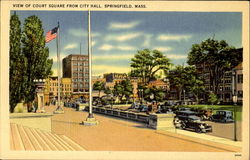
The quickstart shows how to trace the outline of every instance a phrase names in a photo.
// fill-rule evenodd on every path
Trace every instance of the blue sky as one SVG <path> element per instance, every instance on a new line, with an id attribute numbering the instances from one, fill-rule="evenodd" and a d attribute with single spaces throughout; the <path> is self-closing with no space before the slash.
<path id="1" fill-rule="evenodd" d="M 103 75 L 103 73 L 115 72 L 118 73 L 128 72 L 130 70 L 129 65 L 134 54 L 139 50 L 147 48 L 150 49 L 157 49 L 163 52 L 175 65 L 186 63 L 188 53 L 193 43 L 200 43 L 205 39 L 213 37 L 218 40 L 224 39 L 231 45 L 237 47 L 242 47 L 242 14 L 239 12 L 130 12 L 92 11 L 91 16 L 92 42 L 92 63 L 93 75 Z M 61 59 L 70 54 L 80 54 L 80 42 L 82 46 L 82 54 L 87 54 L 87 30 L 88 22 L 87 11 L 16 11 L 23 24 L 25 18 L 32 15 L 36 15 L 43 21 L 44 34 L 51 29 L 57 26 L 57 22 L 60 22 Z M 54 61 L 53 70 L 55 70 L 57 65 L 56 52 L 56 41 L 54 40 L 46 44 L 49 48 L 50 52 L 50 56 Z"/>

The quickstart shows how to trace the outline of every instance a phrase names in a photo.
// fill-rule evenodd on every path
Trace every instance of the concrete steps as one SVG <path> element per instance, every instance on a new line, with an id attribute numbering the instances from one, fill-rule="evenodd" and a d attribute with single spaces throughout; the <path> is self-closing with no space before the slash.
<path id="1" fill-rule="evenodd" d="M 10 146 L 11 150 L 15 150 L 42 151 L 82 151 L 86 150 L 69 138 L 63 135 L 59 135 L 49 132 L 38 129 L 31 128 L 20 125 L 11 122 L 10 127 Z"/>

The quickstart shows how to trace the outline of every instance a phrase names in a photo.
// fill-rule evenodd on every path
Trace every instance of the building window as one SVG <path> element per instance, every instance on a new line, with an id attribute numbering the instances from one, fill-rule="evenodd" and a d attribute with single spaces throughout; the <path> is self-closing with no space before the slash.
<path id="1" fill-rule="evenodd" d="M 241 98 L 243 97 L 243 92 L 244 91 L 240 90 L 238 92 L 238 97 Z"/>
<path id="2" fill-rule="evenodd" d="M 243 74 L 239 74 L 238 77 L 238 83 L 243 83 Z"/>
<path id="3" fill-rule="evenodd" d="M 81 82 L 79 86 L 81 88 L 83 88 L 83 84 Z"/>
<path id="4" fill-rule="evenodd" d="M 231 89 L 231 87 L 225 87 L 225 91 L 230 91 Z"/>

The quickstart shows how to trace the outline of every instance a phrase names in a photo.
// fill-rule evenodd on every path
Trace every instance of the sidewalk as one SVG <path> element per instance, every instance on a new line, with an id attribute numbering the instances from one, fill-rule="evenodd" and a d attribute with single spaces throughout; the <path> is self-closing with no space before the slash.
<path id="1" fill-rule="evenodd" d="M 213 136 L 202 133 L 198 133 L 190 131 L 179 129 L 176 129 L 172 130 L 163 130 L 157 131 L 162 133 L 164 132 L 168 132 L 177 134 L 182 135 L 189 136 L 187 137 L 192 137 L 204 140 L 208 140 L 209 141 L 218 143 L 232 146 L 236 147 L 240 147 L 241 149 L 242 145 L 242 142 L 240 141 L 233 141 L 229 139 Z"/>

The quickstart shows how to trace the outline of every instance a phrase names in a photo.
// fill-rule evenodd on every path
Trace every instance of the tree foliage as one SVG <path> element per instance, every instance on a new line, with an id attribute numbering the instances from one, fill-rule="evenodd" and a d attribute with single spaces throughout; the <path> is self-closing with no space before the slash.
<path id="1" fill-rule="evenodd" d="M 197 102 L 198 100 L 199 102 L 199 96 L 204 90 L 204 84 L 202 80 L 198 77 L 196 70 L 194 66 L 186 66 L 178 65 L 170 72 L 169 73 L 168 78 L 172 86 L 177 88 L 177 89 L 179 100 L 181 100 L 181 94 L 183 91 L 184 90 L 191 93 L 195 96 Z"/>
<path id="2" fill-rule="evenodd" d="M 141 78 L 144 85 L 148 84 L 149 81 L 154 80 L 156 76 L 158 71 L 164 71 L 164 72 L 168 71 L 171 64 L 169 59 L 167 57 L 163 55 L 163 53 L 157 50 L 153 50 L 145 49 L 143 50 L 139 50 L 131 60 L 132 61 L 130 64 L 130 65 L 132 69 L 130 75 L 130 76 L 135 77 L 139 77 Z"/>
<path id="3" fill-rule="evenodd" d="M 21 23 L 18 16 L 15 14 L 11 16 L 10 23 L 10 28 L 9 49 L 10 61 L 9 80 L 10 84 L 9 85 L 9 92 L 10 100 L 9 98 L 10 106 L 10 112 L 13 112 L 16 105 L 18 103 L 23 99 L 23 95 L 22 93 L 24 89 L 24 79 L 23 75 L 25 75 L 25 71 L 24 68 L 26 68 L 26 60 L 24 56 L 21 51 Z"/>
<path id="4" fill-rule="evenodd" d="M 215 95 L 212 91 L 211 93 L 210 91 L 209 96 L 208 102 L 213 105 L 217 103 L 218 103 L 218 99 L 216 95 L 216 93 Z"/>
<path id="5" fill-rule="evenodd" d="M 13 112 L 16 104 L 23 100 L 26 102 L 31 102 L 35 97 L 35 90 L 34 79 L 43 79 L 48 77 L 48 75 L 52 74 L 51 69 L 53 61 L 48 59 L 49 51 L 47 47 L 45 47 L 45 38 L 43 34 L 42 23 L 37 16 L 32 16 L 25 19 L 24 28 L 21 32 L 21 23 L 18 18 L 19 17 L 15 14 L 11 16 L 10 23 L 10 112 Z"/>
<path id="6" fill-rule="evenodd" d="M 164 98 L 165 94 L 163 89 L 154 87 L 149 88 L 145 89 L 144 93 L 144 97 L 147 101 L 151 101 L 162 102 Z"/>
<path id="7" fill-rule="evenodd" d="M 118 97 L 120 101 L 121 101 L 123 97 L 125 97 L 127 101 L 128 101 L 130 97 L 133 93 L 133 88 L 131 83 L 130 80 L 126 79 L 128 80 L 123 80 L 119 83 L 116 83 L 114 87 L 114 91 L 113 92 L 114 96 Z"/>
<path id="8" fill-rule="evenodd" d="M 100 94 L 102 90 L 105 90 L 105 84 L 104 83 L 100 81 L 96 81 L 93 85 L 93 90 L 97 90 L 99 93 L 99 97 L 100 99 Z"/>
<path id="9" fill-rule="evenodd" d="M 197 67 L 202 64 L 204 69 L 205 67 L 208 71 L 210 79 L 210 90 L 214 92 L 216 94 L 218 93 L 219 83 L 222 77 L 225 72 L 230 70 L 236 66 L 241 62 L 242 62 L 242 53 L 241 53 L 236 49 L 232 46 L 229 46 L 227 42 L 223 40 L 220 41 L 212 39 L 208 39 L 199 44 L 193 44 L 191 50 L 188 55 L 188 59 L 187 63 L 190 65 L 196 65 Z"/>

